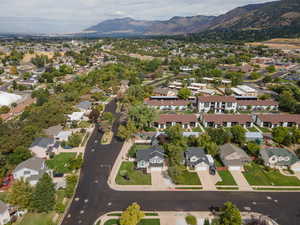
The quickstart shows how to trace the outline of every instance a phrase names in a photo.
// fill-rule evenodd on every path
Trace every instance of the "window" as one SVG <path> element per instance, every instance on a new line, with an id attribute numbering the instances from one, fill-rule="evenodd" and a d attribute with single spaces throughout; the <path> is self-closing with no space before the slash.
<path id="1" fill-rule="evenodd" d="M 232 103 L 230 102 L 228 102 L 227 105 L 227 107 L 232 107 Z"/>
<path id="2" fill-rule="evenodd" d="M 207 102 L 205 102 L 204 105 L 205 108 L 209 107 L 209 103 Z"/>

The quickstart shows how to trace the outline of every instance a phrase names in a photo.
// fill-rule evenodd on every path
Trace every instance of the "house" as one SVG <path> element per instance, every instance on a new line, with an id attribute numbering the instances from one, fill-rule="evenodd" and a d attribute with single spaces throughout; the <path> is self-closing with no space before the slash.
<path id="1" fill-rule="evenodd" d="M 74 121 L 80 121 L 84 119 L 84 114 L 86 113 L 82 112 L 73 112 L 73 113 L 68 115 L 68 117 L 71 122 Z"/>
<path id="2" fill-rule="evenodd" d="M 238 110 L 244 111 L 242 110 L 261 111 L 271 111 L 278 110 L 278 106 L 279 106 L 278 102 L 277 102 L 273 100 L 238 100 L 237 102 L 238 106 Z"/>
<path id="3" fill-rule="evenodd" d="M 164 149 L 158 146 L 154 146 L 150 148 L 137 151 L 136 155 L 137 167 L 138 169 L 157 170 L 162 170 L 164 166 L 166 156 L 164 152 Z"/>
<path id="4" fill-rule="evenodd" d="M 176 96 L 177 94 L 177 92 L 178 91 L 174 90 L 167 88 L 155 88 L 153 91 L 153 95 L 158 96 Z"/>
<path id="5" fill-rule="evenodd" d="M 70 131 L 60 131 L 55 137 L 56 140 L 61 142 L 66 141 L 68 141 L 68 139 L 72 134 L 74 132 Z"/>
<path id="6" fill-rule="evenodd" d="M 300 115 L 298 114 L 258 114 L 260 115 L 255 115 L 255 122 L 258 126 L 262 127 L 273 128 L 280 126 L 285 127 L 291 127 L 295 126 L 298 127 L 300 123 Z"/>
<path id="7" fill-rule="evenodd" d="M 209 169 L 209 165 L 210 166 L 214 165 L 214 161 L 212 157 L 210 155 L 206 155 L 204 150 L 203 148 L 191 147 L 185 151 L 185 161 L 187 166 L 192 169 L 199 171 L 204 171 Z"/>
<path id="8" fill-rule="evenodd" d="M 37 137 L 39 138 L 36 138 L 29 148 L 29 149 L 36 157 L 41 158 L 47 158 L 50 153 L 51 153 L 52 147 L 56 146 L 55 145 L 55 139 L 53 138 L 41 137 Z"/>
<path id="9" fill-rule="evenodd" d="M 154 127 L 156 127 L 160 129 L 164 129 L 168 127 L 177 125 L 178 124 L 180 125 L 185 129 L 198 127 L 199 124 L 197 116 L 194 114 L 184 114 L 180 115 L 176 114 L 161 114 L 158 119 L 154 122 Z"/>
<path id="10" fill-rule="evenodd" d="M 220 147 L 220 157 L 224 165 L 230 170 L 235 171 L 239 171 L 243 170 L 243 166 L 247 163 L 251 162 L 251 158 L 247 155 L 245 151 L 233 144 L 229 143 L 226 144 L 221 146 Z"/>
<path id="11" fill-rule="evenodd" d="M 28 181 L 29 183 L 30 184 L 34 186 L 42 176 L 46 173 L 50 173 L 51 171 L 47 168 L 46 163 L 47 162 L 43 159 L 35 157 L 33 157 L 19 164 L 13 171 L 13 175 L 14 179 L 19 180 L 23 179 L 24 180 Z"/>
<path id="12" fill-rule="evenodd" d="M 300 172 L 300 162 L 296 155 L 286 149 L 280 148 L 268 148 L 266 149 L 262 149 L 260 150 L 260 154 L 263 160 L 265 165 L 270 167 L 273 168 L 287 168 L 291 167 L 294 171 Z"/>
<path id="13" fill-rule="evenodd" d="M 262 133 L 258 132 L 246 132 L 245 135 L 246 141 L 259 142 L 259 143 L 263 142 L 263 137 Z"/>
<path id="14" fill-rule="evenodd" d="M 146 104 L 151 107 L 156 109 L 163 110 L 185 110 L 192 104 L 191 101 L 185 100 L 146 100 L 145 103 Z"/>
<path id="15" fill-rule="evenodd" d="M 60 125 L 56 125 L 58 126 L 53 126 L 43 130 L 44 134 L 48 136 L 49 137 L 53 138 L 59 134 L 63 129 L 64 128 Z"/>
<path id="16" fill-rule="evenodd" d="M 80 102 L 80 103 L 76 105 L 76 109 L 77 108 L 82 112 L 87 113 L 91 111 L 92 107 L 92 103 L 89 101 L 84 101 Z"/>
<path id="17" fill-rule="evenodd" d="M 205 114 L 201 116 L 201 120 L 204 127 L 210 127 L 214 128 L 223 127 L 231 127 L 237 125 L 239 125 L 246 128 L 247 127 L 252 127 L 253 125 L 253 120 L 251 116 L 252 115 L 240 114 L 235 114 L 237 115 L 231 114 Z"/>
<path id="18" fill-rule="evenodd" d="M 216 113 L 223 113 L 227 111 L 230 112 L 236 112 L 237 108 L 237 100 L 232 96 L 199 96 L 197 99 L 197 103 L 198 111 L 201 113 L 213 112 Z"/>
<path id="19" fill-rule="evenodd" d="M 174 81 L 171 83 L 170 83 L 168 87 L 171 89 L 181 89 L 183 87 L 183 83 L 182 82 Z"/>
<path id="20" fill-rule="evenodd" d="M 235 94 L 239 96 L 255 96 L 255 98 L 258 94 L 257 90 L 254 89 L 246 85 L 239 85 L 235 88 L 231 88 L 231 89 L 234 93 Z"/>
<path id="21" fill-rule="evenodd" d="M 11 218 L 10 216 L 9 209 L 8 205 L 7 205 L 3 202 L 0 200 L 0 225 L 4 225 L 10 222 Z"/>

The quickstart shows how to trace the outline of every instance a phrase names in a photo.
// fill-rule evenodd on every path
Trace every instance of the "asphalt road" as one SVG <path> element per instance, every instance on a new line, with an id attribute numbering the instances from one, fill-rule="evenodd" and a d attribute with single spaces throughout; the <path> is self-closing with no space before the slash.
<path id="1" fill-rule="evenodd" d="M 110 171 L 123 143 L 118 141 L 115 137 L 110 145 L 103 146 L 99 143 L 102 135 L 96 128 L 88 142 L 83 166 L 78 187 L 73 201 L 61 225 L 93 225 L 96 219 L 107 212 L 125 209 L 131 202 L 137 202 L 141 205 L 143 210 L 160 211 L 207 211 L 210 206 L 220 206 L 227 201 L 231 201 L 239 207 L 241 211 L 246 211 L 244 207 L 250 207 L 252 211 L 258 212 L 270 216 L 282 225 L 300 225 L 300 193 L 282 192 L 275 192 L 271 193 L 263 192 L 205 192 L 201 191 L 189 192 L 176 191 L 154 192 L 129 192 L 115 191 L 110 189 L 107 183 Z M 115 112 L 116 104 L 112 102 L 106 107 L 106 111 Z M 113 131 L 117 130 L 116 122 L 113 126 Z"/>

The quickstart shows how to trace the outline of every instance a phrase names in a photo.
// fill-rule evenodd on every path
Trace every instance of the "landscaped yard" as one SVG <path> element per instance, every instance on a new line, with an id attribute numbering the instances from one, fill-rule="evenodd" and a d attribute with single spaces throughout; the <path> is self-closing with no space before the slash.
<path id="1" fill-rule="evenodd" d="M 271 131 L 271 129 L 263 127 L 259 127 L 260 130 L 264 133 L 270 133 Z"/>
<path id="2" fill-rule="evenodd" d="M 136 170 L 135 167 L 134 162 L 123 162 L 121 165 L 121 166 L 116 178 L 116 183 L 120 185 L 151 185 L 151 176 L 152 175 L 143 173 L 141 170 Z M 130 180 L 127 180 L 123 177 L 120 175 L 120 171 L 121 171 L 123 170 L 127 171 L 127 175 L 129 179 Z"/>
<path id="3" fill-rule="evenodd" d="M 272 170 L 268 171 L 262 166 L 260 166 L 256 164 L 251 164 L 246 166 L 245 165 L 245 170 L 244 175 L 250 185 L 265 186 L 273 186 L 271 185 L 278 186 L 300 186 L 300 181 L 297 177 L 291 176 L 285 176 L 281 174 L 278 170 Z"/>
<path id="4" fill-rule="evenodd" d="M 137 224 L 140 225 L 160 225 L 160 220 L 158 219 L 143 219 Z M 111 219 L 107 221 L 103 224 L 106 225 L 113 225 L 117 224 L 117 225 L 119 224 L 119 220 L 117 219 Z"/>
<path id="5" fill-rule="evenodd" d="M 184 171 L 183 172 L 182 179 L 182 183 L 176 184 L 179 185 L 201 185 L 201 182 L 197 173 L 195 172 L 190 172 L 186 170 Z"/>
<path id="6" fill-rule="evenodd" d="M 76 153 L 61 153 L 57 155 L 56 155 L 50 160 L 47 161 L 47 164 L 49 168 L 54 170 L 55 172 L 60 173 L 67 173 L 72 172 L 68 167 L 68 162 L 76 157 Z"/>
<path id="7" fill-rule="evenodd" d="M 52 224 L 52 219 L 54 215 L 54 213 L 45 214 L 31 213 L 27 213 L 20 222 L 17 222 L 17 225 L 47 225 Z"/>
<path id="8" fill-rule="evenodd" d="M 130 149 L 128 152 L 128 156 L 132 158 L 135 158 L 136 152 L 139 150 L 146 149 L 151 147 L 151 145 L 143 144 L 134 144 Z"/>
<path id="9" fill-rule="evenodd" d="M 222 180 L 222 181 L 217 183 L 216 185 L 236 185 L 236 183 L 233 177 L 229 171 L 228 170 L 224 170 L 222 171 L 218 171 L 218 173 L 220 176 Z"/>
<path id="10" fill-rule="evenodd" d="M 1 201 L 5 201 L 5 200 L 7 196 L 8 192 L 0 192 L 0 199 Z"/>
<path id="11" fill-rule="evenodd" d="M 250 127 L 246 129 L 250 130 L 248 131 L 251 132 L 258 132 L 258 130 L 254 127 Z"/>

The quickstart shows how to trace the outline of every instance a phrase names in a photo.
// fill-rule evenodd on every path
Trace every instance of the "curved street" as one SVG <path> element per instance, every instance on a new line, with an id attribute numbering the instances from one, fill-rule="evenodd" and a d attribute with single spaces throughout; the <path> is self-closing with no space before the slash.
<path id="1" fill-rule="evenodd" d="M 96 219 L 107 212 L 123 210 L 133 202 L 138 202 L 141 206 L 143 210 L 160 211 L 208 211 L 209 206 L 220 206 L 227 201 L 231 201 L 239 207 L 241 211 L 245 211 L 245 207 L 250 207 L 252 211 L 271 216 L 275 220 L 281 225 L 300 225 L 300 193 L 286 192 L 223 192 L 187 191 L 130 192 L 114 191 L 108 186 L 107 181 L 112 167 L 123 144 L 114 137 L 110 145 L 101 145 L 100 142 L 102 135 L 96 128 L 88 141 L 86 148 L 85 158 L 77 190 L 73 201 L 61 225 L 93 225 Z M 107 106 L 105 111 L 115 113 L 116 104 L 113 100 Z M 113 124 L 113 130 L 116 135 L 118 121 Z"/>

